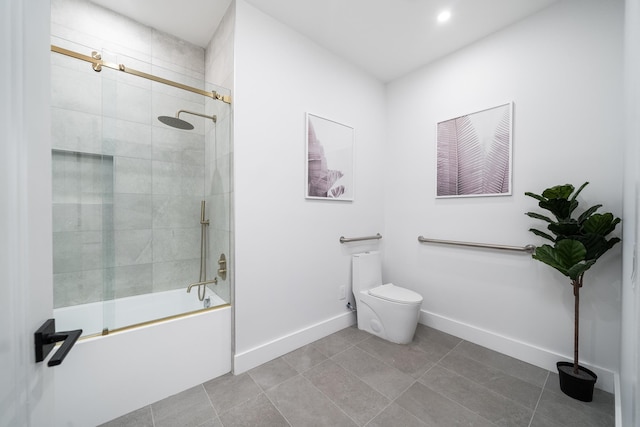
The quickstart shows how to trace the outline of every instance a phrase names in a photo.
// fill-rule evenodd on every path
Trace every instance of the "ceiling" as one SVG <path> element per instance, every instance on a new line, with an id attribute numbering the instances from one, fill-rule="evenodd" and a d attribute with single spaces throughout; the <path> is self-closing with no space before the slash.
<path id="1" fill-rule="evenodd" d="M 280 21 L 324 47 L 358 66 L 384 82 L 390 81 L 520 20 L 560 0 L 244 0 L 256 8 Z M 143 23 L 203 47 L 207 45 L 231 1 L 226 0 L 91 0 L 96 3 Z M 452 15 L 449 22 L 440 25 L 435 18 L 439 12 L 448 8 Z"/>

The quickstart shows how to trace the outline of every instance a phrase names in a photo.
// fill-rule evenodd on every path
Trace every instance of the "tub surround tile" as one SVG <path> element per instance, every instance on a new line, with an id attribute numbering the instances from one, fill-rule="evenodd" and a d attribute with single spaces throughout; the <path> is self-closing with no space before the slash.
<path id="1" fill-rule="evenodd" d="M 152 223 L 153 213 L 153 199 L 151 195 L 147 194 L 128 194 L 114 193 L 113 214 L 113 229 L 118 230 L 134 230 L 149 229 Z"/>

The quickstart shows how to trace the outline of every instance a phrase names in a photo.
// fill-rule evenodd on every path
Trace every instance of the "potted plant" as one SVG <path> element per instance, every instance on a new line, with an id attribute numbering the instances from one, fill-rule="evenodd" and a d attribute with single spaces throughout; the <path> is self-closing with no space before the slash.
<path id="1" fill-rule="evenodd" d="M 539 200 L 538 206 L 550 212 L 554 217 L 550 217 L 533 212 L 526 212 L 529 217 L 546 222 L 549 233 L 533 228 L 529 231 L 552 242 L 536 248 L 532 257 L 556 269 L 571 280 L 574 298 L 574 363 L 558 362 L 557 367 L 560 379 L 560 388 L 566 394 L 576 399 L 588 402 L 592 400 L 593 390 L 597 377 L 592 371 L 579 365 L 579 295 L 583 282 L 585 272 L 594 265 L 599 258 L 621 240 L 617 237 L 607 238 L 621 220 L 610 213 L 595 213 L 602 205 L 594 205 L 576 217 L 572 216 L 578 205 L 577 197 L 589 182 L 585 182 L 576 192 L 572 184 L 559 185 L 546 189 L 539 195 L 529 192 L 524 194 Z"/>

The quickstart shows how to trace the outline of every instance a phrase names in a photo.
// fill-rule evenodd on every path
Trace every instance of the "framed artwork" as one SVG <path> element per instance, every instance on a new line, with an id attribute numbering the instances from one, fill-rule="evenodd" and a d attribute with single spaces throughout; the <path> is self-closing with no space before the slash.
<path id="1" fill-rule="evenodd" d="M 513 103 L 507 103 L 497 106 L 437 123 L 437 143 L 436 194 L 437 198 L 511 195 L 512 155 L 512 125 Z"/>
<path id="2" fill-rule="evenodd" d="M 354 128 L 307 112 L 306 119 L 306 198 L 313 199 L 344 201 L 353 201 L 354 195 Z"/>

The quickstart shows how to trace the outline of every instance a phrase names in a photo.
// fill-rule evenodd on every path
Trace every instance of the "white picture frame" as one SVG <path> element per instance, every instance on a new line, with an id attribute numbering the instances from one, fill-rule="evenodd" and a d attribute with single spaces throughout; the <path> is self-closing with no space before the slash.
<path id="1" fill-rule="evenodd" d="M 312 199 L 338 201 L 353 201 L 355 193 L 355 178 L 354 174 L 355 156 L 354 150 L 355 136 L 355 131 L 353 127 L 310 113 L 306 113 L 306 151 L 305 174 L 306 178 L 305 193 L 305 198 Z"/>
<path id="2" fill-rule="evenodd" d="M 495 196 L 508 196 L 512 194 L 512 145 L 513 101 L 500 105 L 439 122 L 436 127 L 436 198 Z"/>

